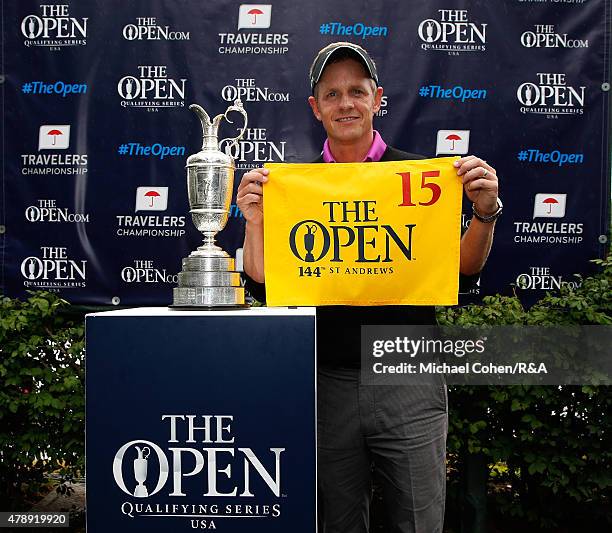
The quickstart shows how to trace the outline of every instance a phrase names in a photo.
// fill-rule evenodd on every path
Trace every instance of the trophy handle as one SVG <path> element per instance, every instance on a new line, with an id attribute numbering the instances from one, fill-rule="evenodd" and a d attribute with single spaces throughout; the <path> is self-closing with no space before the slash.
<path id="1" fill-rule="evenodd" d="M 220 146 L 227 142 L 226 153 L 235 145 L 236 145 L 243 136 L 248 124 L 248 118 L 240 99 L 236 99 L 233 105 L 227 108 L 227 109 L 223 116 L 230 124 L 234 123 L 226 116 L 232 111 L 238 112 L 243 115 L 244 121 L 244 126 L 240 129 L 239 134 L 235 137 L 223 139 L 220 143 Z"/>

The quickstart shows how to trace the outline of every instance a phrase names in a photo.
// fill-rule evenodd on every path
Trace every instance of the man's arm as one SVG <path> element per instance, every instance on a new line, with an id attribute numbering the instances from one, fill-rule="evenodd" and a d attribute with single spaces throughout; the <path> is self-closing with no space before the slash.
<path id="1" fill-rule="evenodd" d="M 454 165 L 457 169 L 457 175 L 461 177 L 466 195 L 481 216 L 486 217 L 496 212 L 498 208 L 498 180 L 495 169 L 489 165 L 483 160 L 474 156 L 467 156 L 456 161 Z M 467 275 L 472 275 L 481 271 L 486 261 L 492 245 L 495 221 L 488 223 L 482 222 L 475 217 L 473 217 L 467 230 L 461 239 L 460 258 L 460 273 Z"/>
<path id="2" fill-rule="evenodd" d="M 250 278 L 259 283 L 263 283 L 265 279 L 264 270 L 264 244 L 263 221 L 263 184 L 268 181 L 269 170 L 261 168 L 247 172 L 243 176 L 237 192 L 237 203 L 246 221 L 246 228 L 243 249 L 243 259 L 244 271 Z"/>
<path id="3" fill-rule="evenodd" d="M 255 281 L 259 283 L 264 283 L 265 279 L 264 270 L 264 262 L 263 258 L 264 252 L 264 248 L 263 225 L 255 225 L 247 221 L 243 249 L 243 264 L 245 273 Z"/>
<path id="4" fill-rule="evenodd" d="M 460 254 L 460 273 L 467 275 L 471 275 L 479 273 L 484 266 L 492 245 L 495 222 L 489 223 L 484 223 L 473 217 L 469 226 L 461 239 Z"/>

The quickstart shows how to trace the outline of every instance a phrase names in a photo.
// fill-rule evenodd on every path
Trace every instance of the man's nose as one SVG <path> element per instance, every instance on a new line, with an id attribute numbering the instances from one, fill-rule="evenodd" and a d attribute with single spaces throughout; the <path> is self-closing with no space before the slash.
<path id="1" fill-rule="evenodd" d="M 345 109 L 354 107 L 354 104 L 352 98 L 349 94 L 344 94 L 346 95 L 343 95 L 340 102 L 341 108 Z"/>

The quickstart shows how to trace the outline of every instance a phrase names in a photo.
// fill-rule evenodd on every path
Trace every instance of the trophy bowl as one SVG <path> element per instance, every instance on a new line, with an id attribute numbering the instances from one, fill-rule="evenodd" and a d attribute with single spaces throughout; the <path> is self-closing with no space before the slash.
<path id="1" fill-rule="evenodd" d="M 214 154 L 200 152 L 191 156 L 187 160 L 187 180 L 190 211 L 195 226 L 201 232 L 218 232 L 225 227 L 228 218 L 233 188 L 235 167 L 231 157 L 221 152 Z"/>

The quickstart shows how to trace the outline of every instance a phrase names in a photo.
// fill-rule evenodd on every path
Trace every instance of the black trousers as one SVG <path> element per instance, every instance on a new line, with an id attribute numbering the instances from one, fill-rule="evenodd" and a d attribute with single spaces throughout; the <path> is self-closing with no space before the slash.
<path id="1" fill-rule="evenodd" d="M 364 386 L 360 384 L 359 370 L 345 369 L 318 369 L 318 487 L 319 533 L 368 533 L 369 507 L 372 491 L 372 464 L 380 475 L 387 522 L 391 525 L 388 533 L 441 533 L 443 527 L 446 481 L 445 451 L 448 424 L 446 387 L 441 378 L 439 386 Z"/>

